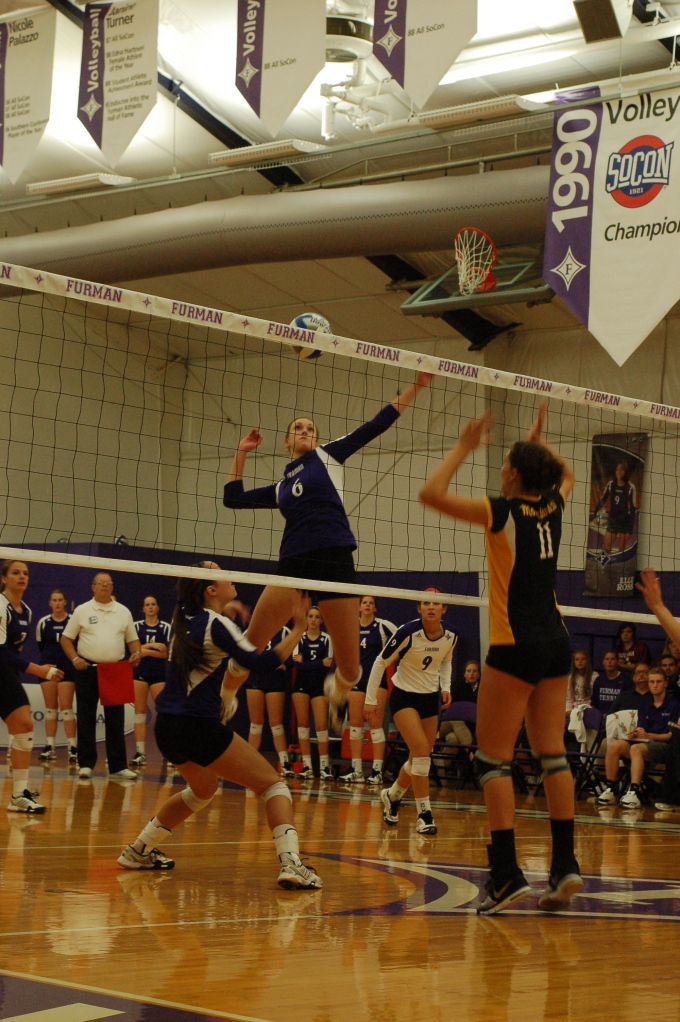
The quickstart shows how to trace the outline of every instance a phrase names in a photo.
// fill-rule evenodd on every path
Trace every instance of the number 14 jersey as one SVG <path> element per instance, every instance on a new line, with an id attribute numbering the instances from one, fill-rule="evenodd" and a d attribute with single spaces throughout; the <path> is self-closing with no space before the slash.
<path id="1" fill-rule="evenodd" d="M 488 506 L 488 520 L 485 532 L 489 575 L 490 645 L 515 645 L 549 641 L 564 636 L 566 630 L 555 596 L 557 561 L 561 536 L 564 501 L 559 491 L 555 490 L 535 498 L 485 498 Z"/>

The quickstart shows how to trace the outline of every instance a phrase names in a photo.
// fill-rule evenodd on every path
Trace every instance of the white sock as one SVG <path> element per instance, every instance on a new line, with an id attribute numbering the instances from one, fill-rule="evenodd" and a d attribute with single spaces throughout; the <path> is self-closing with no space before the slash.
<path id="1" fill-rule="evenodd" d="M 46 740 L 46 745 L 52 748 L 56 747 L 55 746 L 55 737 L 47 737 Z"/>
<path id="2" fill-rule="evenodd" d="M 145 853 L 165 842 L 171 834 L 171 830 L 164 827 L 155 816 L 145 827 L 137 838 L 133 843 L 132 847 L 141 854 Z"/>
<path id="3" fill-rule="evenodd" d="M 136 749 L 137 753 L 145 754 L 145 741 L 139 741 L 137 742 L 136 743 Z"/>
<path id="4" fill-rule="evenodd" d="M 302 758 L 304 766 L 304 767 L 312 769 L 312 762 L 311 755 L 305 755 L 303 754 Z"/>
<path id="5" fill-rule="evenodd" d="M 299 844 L 297 832 L 292 824 L 282 824 L 275 827 L 272 832 L 273 837 L 277 854 L 282 862 L 289 860 L 297 864 L 300 862 L 299 853 Z"/>
<path id="6" fill-rule="evenodd" d="M 382 773 L 382 761 L 380 760 L 375 760 L 374 758 L 373 762 L 372 767 L 373 765 L 373 770 L 377 772 Z"/>
<path id="7" fill-rule="evenodd" d="M 321 769 L 329 770 L 329 755 L 320 755 L 320 765 Z"/>
<path id="8" fill-rule="evenodd" d="M 431 807 L 430 800 L 429 796 L 425 798 L 416 798 L 418 816 L 426 812 L 431 812 Z"/>
<path id="9" fill-rule="evenodd" d="M 288 764 L 289 760 L 287 751 L 282 751 L 278 753 L 279 760 L 282 766 Z"/>
<path id="10" fill-rule="evenodd" d="M 408 789 L 400 787 L 396 780 L 391 787 L 388 792 L 390 800 L 394 802 L 402 799 Z"/>
<path id="11" fill-rule="evenodd" d="M 356 759 L 352 758 L 352 768 L 353 772 L 360 774 L 362 773 L 362 768 L 363 766 L 361 758 Z"/>
<path id="12" fill-rule="evenodd" d="M 24 790 L 28 790 L 28 782 L 29 772 L 28 768 L 23 770 L 19 770 L 14 767 L 12 776 L 13 780 L 13 797 L 23 796 Z"/>

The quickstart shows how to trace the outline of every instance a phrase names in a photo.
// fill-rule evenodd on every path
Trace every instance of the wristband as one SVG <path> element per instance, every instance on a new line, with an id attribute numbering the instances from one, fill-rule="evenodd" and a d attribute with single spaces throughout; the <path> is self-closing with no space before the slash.
<path id="1" fill-rule="evenodd" d="M 51 667 L 47 673 L 45 681 L 46 680 L 52 680 L 57 673 L 58 671 L 59 670 L 55 667 Z"/>

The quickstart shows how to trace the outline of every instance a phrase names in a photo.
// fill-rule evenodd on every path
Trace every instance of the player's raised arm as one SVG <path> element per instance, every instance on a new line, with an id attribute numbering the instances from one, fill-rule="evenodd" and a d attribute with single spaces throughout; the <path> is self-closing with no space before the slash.
<path id="1" fill-rule="evenodd" d="M 527 434 L 527 440 L 534 443 L 538 443 L 547 448 L 555 460 L 561 464 L 563 471 L 562 480 L 559 487 L 559 491 L 565 504 L 575 483 L 575 476 L 571 464 L 567 461 L 549 444 L 544 440 L 543 435 L 547 410 L 547 402 L 543 402 L 540 407 L 535 421 Z"/>
<path id="2" fill-rule="evenodd" d="M 670 640 L 680 647 L 680 623 L 664 604 L 660 581 L 653 569 L 649 568 L 640 571 L 640 580 L 635 586 L 642 594 L 648 608 L 654 615 Z"/>
<path id="3" fill-rule="evenodd" d="M 453 518 L 471 522 L 483 526 L 488 524 L 488 506 L 485 499 L 473 498 L 449 492 L 449 486 L 458 469 L 474 450 L 489 443 L 492 420 L 488 412 L 478 419 L 470 421 L 463 430 L 455 447 L 448 452 L 438 467 L 429 477 L 419 493 L 419 499 L 425 505 Z"/>

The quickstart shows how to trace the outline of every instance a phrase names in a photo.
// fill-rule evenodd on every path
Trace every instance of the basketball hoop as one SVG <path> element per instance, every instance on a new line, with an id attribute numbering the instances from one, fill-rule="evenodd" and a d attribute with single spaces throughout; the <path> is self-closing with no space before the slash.
<path id="1" fill-rule="evenodd" d="M 468 227 L 460 230 L 455 237 L 454 246 L 461 294 L 466 295 L 490 290 L 496 283 L 492 270 L 497 260 L 497 251 L 494 242 L 484 231 Z"/>

